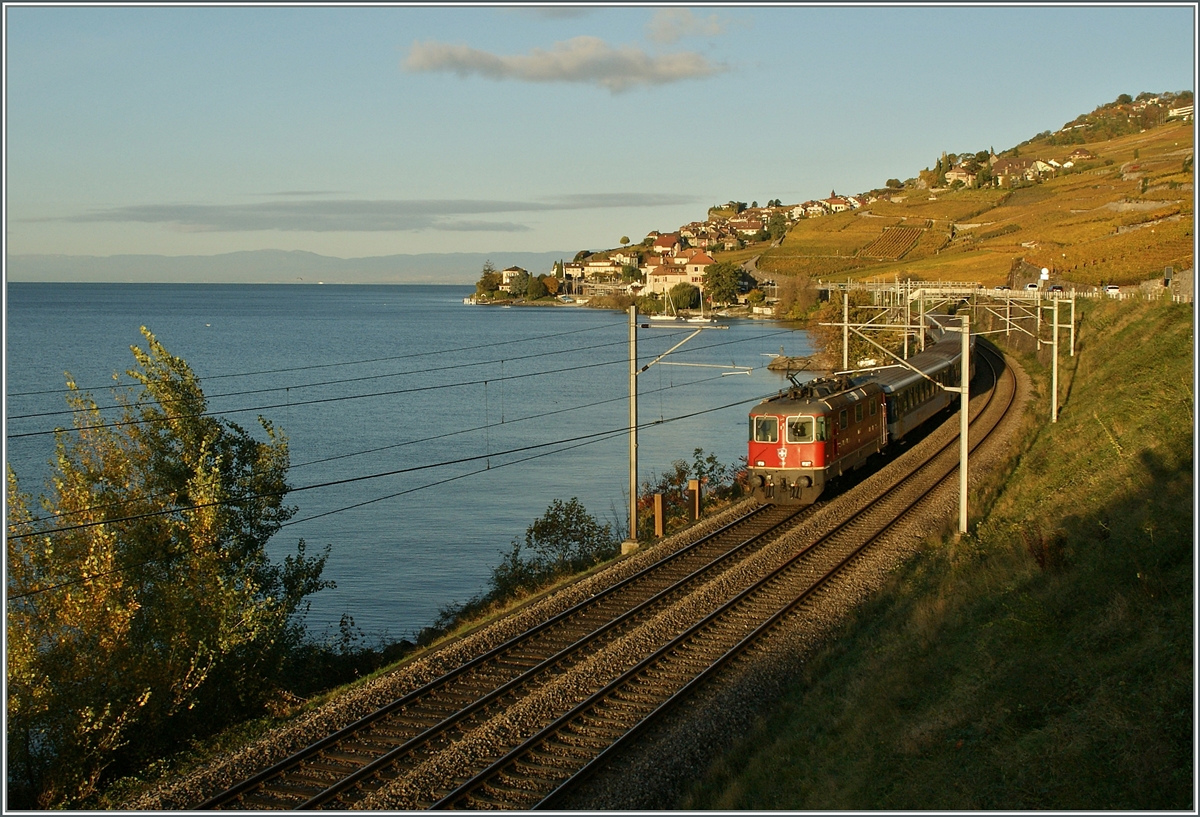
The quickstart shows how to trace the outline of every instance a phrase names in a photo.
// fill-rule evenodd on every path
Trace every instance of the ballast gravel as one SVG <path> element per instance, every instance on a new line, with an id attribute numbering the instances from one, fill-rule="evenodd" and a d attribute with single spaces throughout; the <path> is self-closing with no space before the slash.
<path id="1" fill-rule="evenodd" d="M 944 486 L 837 579 L 700 692 L 556 806 L 563 809 L 672 809 L 706 768 L 790 688 L 808 655 L 832 633 L 850 609 L 882 585 L 890 573 L 922 549 L 929 537 L 957 515 L 957 484 Z M 686 530 L 621 559 L 605 569 L 524 605 L 513 613 L 298 716 L 237 751 L 161 784 L 123 804 L 123 808 L 148 811 L 191 808 L 226 788 L 360 718 L 712 532 L 753 508 L 747 501 L 701 521 Z M 531 735 L 554 716 L 589 696 L 603 682 L 636 663 L 661 631 L 681 631 L 726 598 L 732 586 L 744 586 L 821 527 L 854 514 L 864 496 L 889 479 L 888 469 L 903 468 L 903 457 L 831 501 L 795 529 L 547 684 L 538 694 L 524 698 L 383 789 L 354 804 L 356 810 L 418 809 L 476 761 L 498 757 L 498 749 Z M 1028 377 L 1014 365 L 1018 386 L 1014 408 L 986 444 L 971 455 L 971 482 L 1004 463 L 1030 391 Z M 913 447 L 913 456 L 958 434 L 958 423 L 951 420 Z"/>

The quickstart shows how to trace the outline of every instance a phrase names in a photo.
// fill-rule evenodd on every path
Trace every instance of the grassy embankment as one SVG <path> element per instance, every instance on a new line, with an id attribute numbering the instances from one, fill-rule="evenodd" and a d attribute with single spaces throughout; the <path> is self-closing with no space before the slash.
<path id="1" fill-rule="evenodd" d="M 992 486 L 972 498 L 972 535 L 931 541 L 815 655 L 784 701 L 704 776 L 680 807 L 696 809 L 1192 809 L 1193 753 L 1193 307 L 1153 302 L 1097 302 L 1083 305 L 1076 358 L 1061 358 L 1059 423 L 1049 424 L 1047 358 L 1022 357 L 1038 391 L 1012 473 L 991 475 Z"/>
<path id="2" fill-rule="evenodd" d="M 999 189 L 930 191 L 910 189 L 899 191 L 891 202 L 879 201 L 861 210 L 799 221 L 777 248 L 765 250 L 758 263 L 759 270 L 776 275 L 831 279 L 860 278 L 977 281 L 989 287 L 1005 283 L 1014 258 L 1023 258 L 1034 266 L 1053 269 L 1054 280 L 1094 286 L 1104 283 L 1134 284 L 1160 275 L 1166 265 L 1180 272 L 1193 266 L 1193 170 L 1190 163 L 1194 142 L 1191 124 L 1170 124 L 1141 133 L 1085 145 L 1097 158 L 1036 184 L 1012 190 Z M 890 226 L 921 227 L 922 237 L 898 259 L 870 257 L 864 250 Z M 1077 146 L 1053 146 L 1037 139 L 1020 148 L 1020 156 L 1063 161 Z"/>

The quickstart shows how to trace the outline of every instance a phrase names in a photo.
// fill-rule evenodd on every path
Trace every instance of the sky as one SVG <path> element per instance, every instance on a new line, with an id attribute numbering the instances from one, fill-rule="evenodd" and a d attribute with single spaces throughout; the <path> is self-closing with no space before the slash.
<path id="1" fill-rule="evenodd" d="M 1009 148 L 1127 93 L 1194 90 L 1196 25 L 1194 5 L 574 6 L 47 6 L 5 5 L 5 201 L 7 254 L 117 255 L 122 254 L 205 255 L 256 249 L 302 250 L 345 258 L 403 253 L 598 250 L 704 218 L 708 206 L 730 200 L 790 203 L 882 187 L 888 178 L 910 179 L 942 154 Z"/>

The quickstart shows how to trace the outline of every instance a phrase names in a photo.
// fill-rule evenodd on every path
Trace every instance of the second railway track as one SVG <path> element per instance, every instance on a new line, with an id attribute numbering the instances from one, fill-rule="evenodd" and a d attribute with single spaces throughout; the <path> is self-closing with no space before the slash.
<path id="1" fill-rule="evenodd" d="M 783 556 L 769 546 L 781 530 L 816 512 L 765 506 L 739 518 L 719 530 L 382 707 L 346 727 L 197 805 L 193 808 L 528 808 L 547 803 L 589 772 L 663 710 L 709 676 L 778 619 L 818 596 L 825 581 L 849 564 L 881 533 L 956 471 L 957 436 L 916 463 L 894 462 L 895 476 L 876 488 L 860 513 L 833 520 L 805 546 Z M 979 444 L 1004 414 L 1015 390 L 1011 374 L 1002 362 L 992 363 L 992 388 L 972 402 L 972 448 Z"/>

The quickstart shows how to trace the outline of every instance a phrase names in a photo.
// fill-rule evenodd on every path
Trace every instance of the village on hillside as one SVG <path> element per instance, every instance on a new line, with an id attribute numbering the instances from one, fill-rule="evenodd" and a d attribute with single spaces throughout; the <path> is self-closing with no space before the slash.
<path id="1" fill-rule="evenodd" d="M 651 231 L 637 244 L 623 236 L 620 248 L 595 252 L 581 251 L 571 260 L 560 260 L 545 274 L 534 274 L 516 265 L 499 271 L 486 266 L 472 301 L 505 298 L 536 300 L 550 296 L 562 302 L 581 304 L 598 298 L 633 297 L 652 311 L 657 301 L 666 312 L 668 300 L 679 308 L 719 302 L 763 304 L 772 276 L 756 270 L 753 256 L 739 264 L 718 264 L 715 254 L 776 246 L 799 221 L 861 210 L 880 201 L 898 203 L 918 193 L 932 200 L 941 193 L 963 189 L 1011 188 L 1040 183 L 1062 173 L 1113 163 L 1078 144 L 1131 132 L 1136 133 L 1169 122 L 1188 122 L 1195 116 L 1191 92 L 1176 94 L 1141 94 L 1135 99 L 1126 94 L 1068 123 L 1056 132 L 1045 132 L 1034 138 L 1050 144 L 1034 155 L 1022 155 L 1021 148 L 1031 144 L 1032 139 L 999 154 L 992 150 L 963 154 L 942 153 L 933 166 L 906 180 L 888 179 L 884 187 L 853 195 L 839 195 L 835 190 L 826 198 L 785 205 L 777 198 L 764 205 L 734 201 L 709 208 L 706 219 L 685 224 L 670 232 Z M 714 294 L 708 274 L 718 267 L 732 267 L 738 280 L 735 289 Z M 917 239 L 897 230 L 891 243 L 905 237 L 912 244 Z"/>

